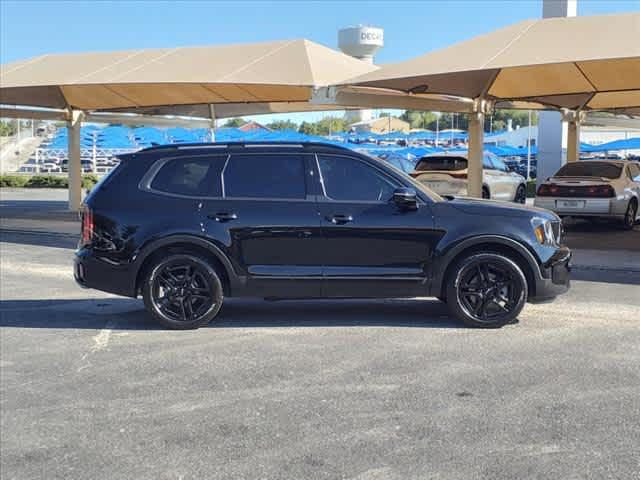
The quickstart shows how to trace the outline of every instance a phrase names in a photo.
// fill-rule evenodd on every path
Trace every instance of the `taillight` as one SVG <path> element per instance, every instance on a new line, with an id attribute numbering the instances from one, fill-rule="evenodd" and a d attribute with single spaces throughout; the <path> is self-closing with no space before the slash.
<path id="1" fill-rule="evenodd" d="M 615 196 L 615 192 L 613 188 L 609 185 L 599 185 L 597 186 L 588 187 L 586 192 L 586 196 L 593 197 L 602 197 L 607 198 Z"/>
<path id="2" fill-rule="evenodd" d="M 93 239 L 94 235 L 94 219 L 92 210 L 88 206 L 85 205 L 82 211 L 81 242 L 83 246 L 91 243 Z"/>
<path id="3" fill-rule="evenodd" d="M 537 191 L 537 196 L 551 196 L 558 193 L 558 188 L 556 185 L 550 184 L 541 184 Z"/>
<path id="4" fill-rule="evenodd" d="M 615 197 L 615 191 L 611 185 L 604 185 L 586 186 L 582 185 L 568 186 L 560 186 L 553 184 L 542 184 L 537 191 L 537 196 L 575 197 L 580 198 L 608 198 Z"/>
<path id="5" fill-rule="evenodd" d="M 467 174 L 465 173 L 447 173 L 452 177 L 458 179 L 467 179 Z"/>

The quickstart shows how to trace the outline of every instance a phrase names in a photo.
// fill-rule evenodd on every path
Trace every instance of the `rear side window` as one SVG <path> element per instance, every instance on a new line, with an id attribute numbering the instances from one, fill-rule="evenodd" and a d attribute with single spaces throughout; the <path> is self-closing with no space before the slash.
<path id="1" fill-rule="evenodd" d="M 353 158 L 340 156 L 320 155 L 318 159 L 326 196 L 334 200 L 343 201 L 362 201 L 385 202 L 391 198 L 395 189 L 399 186 L 373 167 Z"/>
<path id="2" fill-rule="evenodd" d="M 154 190 L 175 194 L 191 196 L 206 196 L 217 197 L 222 196 L 222 192 L 220 174 L 224 166 L 227 156 L 215 156 L 184 158 L 178 158 L 170 160 L 163 165 L 154 178 L 150 186 Z"/>
<path id="3" fill-rule="evenodd" d="M 491 161 L 494 166 L 494 168 L 500 171 L 507 172 L 510 170 L 507 166 L 500 158 L 496 157 L 491 157 Z"/>
<path id="4" fill-rule="evenodd" d="M 640 166 L 635 164 L 629 164 L 628 168 L 629 168 L 630 177 L 636 182 L 640 182 Z"/>
<path id="5" fill-rule="evenodd" d="M 417 164 L 415 170 L 418 171 L 436 171 L 463 170 L 467 168 L 467 161 L 464 157 L 450 156 L 431 156 L 429 157 L 423 157 Z"/>
<path id="6" fill-rule="evenodd" d="M 306 198 L 304 158 L 299 155 L 277 154 L 239 154 L 232 155 L 224 172 L 225 197 L 242 198 L 265 198 L 302 199 Z"/>
<path id="7" fill-rule="evenodd" d="M 483 168 L 486 169 L 499 169 L 499 168 L 495 163 L 495 159 L 492 154 L 486 153 L 486 151 L 483 155 Z"/>

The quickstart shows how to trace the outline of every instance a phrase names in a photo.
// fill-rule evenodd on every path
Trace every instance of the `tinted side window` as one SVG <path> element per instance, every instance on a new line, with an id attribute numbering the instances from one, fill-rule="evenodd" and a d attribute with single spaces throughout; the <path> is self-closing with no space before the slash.
<path id="1" fill-rule="evenodd" d="M 491 155 L 487 153 L 483 153 L 483 168 L 486 169 L 495 169 L 498 167 L 494 166 L 494 165 L 492 161 L 493 159 Z"/>
<path id="2" fill-rule="evenodd" d="M 492 157 L 491 160 L 493 164 L 496 169 L 501 171 L 506 172 L 509 170 L 507 166 L 500 158 L 496 157 Z"/>
<path id="3" fill-rule="evenodd" d="M 394 190 L 398 185 L 375 168 L 353 158 L 338 156 L 320 156 L 318 158 L 326 195 L 331 199 L 343 201 L 379 201 L 386 202 L 391 198 Z"/>
<path id="4" fill-rule="evenodd" d="M 179 158 L 170 160 L 163 165 L 155 176 L 151 184 L 152 189 L 164 192 L 192 196 L 222 196 L 220 174 L 227 158 L 226 155 L 201 157 Z"/>
<path id="5" fill-rule="evenodd" d="M 630 164 L 628 167 L 630 175 L 631 178 L 636 182 L 640 182 L 640 166 L 634 164 Z"/>
<path id="6" fill-rule="evenodd" d="M 225 197 L 302 199 L 306 198 L 304 159 L 299 155 L 277 154 L 238 154 L 232 155 L 224 172 Z"/>

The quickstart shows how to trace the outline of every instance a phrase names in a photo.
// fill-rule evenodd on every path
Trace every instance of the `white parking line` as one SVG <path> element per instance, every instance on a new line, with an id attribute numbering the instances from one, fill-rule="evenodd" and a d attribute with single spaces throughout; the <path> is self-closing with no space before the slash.
<path id="1" fill-rule="evenodd" d="M 8 274 L 33 275 L 54 278 L 73 278 L 73 272 L 71 266 L 58 266 L 60 267 L 46 265 L 22 263 L 21 264 L 6 262 L 3 261 L 0 265 L 0 271 L 4 274 Z"/>
<path id="2" fill-rule="evenodd" d="M 112 321 L 108 321 L 105 325 L 103 329 L 100 330 L 98 334 L 92 337 L 94 343 L 88 352 L 83 355 L 80 360 L 81 366 L 77 368 L 77 372 L 80 372 L 91 367 L 92 363 L 87 360 L 89 356 L 98 352 L 104 349 L 108 346 L 113 328 L 117 325 Z"/>

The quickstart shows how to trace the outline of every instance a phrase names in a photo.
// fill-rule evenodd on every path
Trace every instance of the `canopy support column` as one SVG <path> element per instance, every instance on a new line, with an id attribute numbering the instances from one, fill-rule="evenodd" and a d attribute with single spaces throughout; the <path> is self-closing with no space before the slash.
<path id="1" fill-rule="evenodd" d="M 577 111 L 569 114 L 565 115 L 568 124 L 567 129 L 567 145 L 566 158 L 567 162 L 579 161 L 580 155 L 580 133 L 581 123 L 584 116 L 583 112 Z"/>
<path id="2" fill-rule="evenodd" d="M 575 121 L 568 122 L 567 143 L 567 162 L 571 162 L 579 160 L 580 150 L 579 140 L 580 136 L 580 123 Z"/>
<path id="3" fill-rule="evenodd" d="M 482 198 L 483 172 L 483 156 L 484 134 L 484 123 L 485 119 L 484 106 L 484 101 L 478 101 L 474 112 L 469 114 L 468 141 L 468 162 L 467 185 L 467 194 L 471 197 Z"/>
<path id="4" fill-rule="evenodd" d="M 80 145 L 81 135 L 81 127 L 83 116 L 83 111 L 73 110 L 69 112 L 67 121 L 68 133 L 68 206 L 69 210 L 78 211 L 82 201 L 82 174 Z"/>

